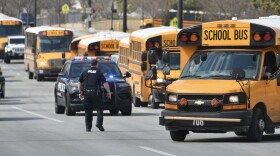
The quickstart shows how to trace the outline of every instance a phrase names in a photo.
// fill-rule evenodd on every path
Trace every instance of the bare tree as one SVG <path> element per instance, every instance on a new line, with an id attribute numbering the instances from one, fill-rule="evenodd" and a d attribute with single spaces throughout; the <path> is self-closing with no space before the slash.
<path id="1" fill-rule="evenodd" d="M 1 0 L 0 3 L 0 9 L 1 13 L 4 13 L 5 15 L 5 9 L 7 5 L 8 0 Z"/>

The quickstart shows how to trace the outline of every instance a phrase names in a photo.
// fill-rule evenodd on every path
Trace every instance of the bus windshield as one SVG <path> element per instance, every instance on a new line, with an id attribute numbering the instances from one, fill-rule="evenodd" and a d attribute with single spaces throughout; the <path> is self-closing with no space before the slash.
<path id="1" fill-rule="evenodd" d="M 179 70 L 180 68 L 180 53 L 169 53 L 169 59 L 168 64 L 171 70 Z M 157 64 L 157 69 L 163 69 L 164 65 L 162 57 L 162 55 L 157 55 L 157 59 L 156 66 Z"/>
<path id="2" fill-rule="evenodd" d="M 245 71 L 245 79 L 250 79 L 254 80 L 258 78 L 257 77 L 260 65 L 261 57 L 261 53 L 256 51 L 232 51 L 214 50 L 209 51 L 196 51 L 193 56 L 189 60 L 181 74 L 180 78 L 200 78 L 223 79 L 231 79 L 231 72 L 237 68 L 241 69 Z"/>
<path id="3" fill-rule="evenodd" d="M 1 37 L 6 36 L 21 35 L 21 33 L 22 27 L 19 25 L 0 25 L 0 36 L 3 36 Z"/>
<path id="4" fill-rule="evenodd" d="M 70 52 L 69 46 L 71 42 L 71 36 L 65 36 L 47 37 L 43 36 L 45 37 L 40 37 L 40 52 L 44 53 L 45 52 Z"/>

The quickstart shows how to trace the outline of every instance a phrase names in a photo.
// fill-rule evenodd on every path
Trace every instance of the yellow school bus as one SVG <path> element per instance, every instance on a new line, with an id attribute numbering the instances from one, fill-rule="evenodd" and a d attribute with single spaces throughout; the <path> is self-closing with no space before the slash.
<path id="1" fill-rule="evenodd" d="M 78 45 L 81 40 L 84 39 L 90 38 L 98 36 L 99 33 L 95 34 L 86 35 L 74 38 L 71 42 L 70 47 L 71 52 L 72 56 L 78 56 Z"/>
<path id="2" fill-rule="evenodd" d="M 22 21 L 16 18 L 11 17 L 7 16 L 4 14 L 0 13 L 0 58 L 3 58 L 4 54 L 4 50 L 7 42 L 7 37 L 10 36 L 21 35 L 22 33 Z"/>
<path id="3" fill-rule="evenodd" d="M 131 34 L 127 33 L 121 32 L 100 32 L 94 37 L 87 38 L 80 40 L 79 44 L 78 45 L 78 56 L 82 56 L 86 55 L 91 56 L 109 56 L 113 54 L 118 53 L 119 47 L 119 41 L 123 38 L 127 37 Z"/>
<path id="4" fill-rule="evenodd" d="M 49 78 L 56 78 L 62 67 L 65 61 L 72 58 L 72 56 L 69 47 L 73 36 L 73 32 L 70 29 L 41 26 L 42 27 L 33 27 L 26 29 L 25 34 L 26 40 L 24 58 L 24 63 L 25 69 L 28 73 L 29 80 L 35 77 L 39 81 Z"/>
<path id="5" fill-rule="evenodd" d="M 124 73 L 128 71 L 129 71 L 129 57 L 130 53 L 129 49 L 130 51 L 129 37 L 127 37 L 120 40 L 119 45 L 119 51 L 118 55 L 119 55 L 118 61 L 118 65 L 122 73 Z"/>
<path id="6" fill-rule="evenodd" d="M 261 141 L 264 133 L 269 134 L 273 134 L 280 125 L 280 73 L 279 69 L 280 39 L 280 16 L 271 16 L 257 19 L 239 20 L 235 18 L 231 20 L 210 22 L 184 29 L 177 35 L 177 44 L 181 49 L 181 53 L 185 53 L 189 60 L 186 64 L 178 80 L 167 86 L 165 109 L 161 112 L 160 125 L 164 126 L 170 131 L 170 135 L 173 141 L 183 141 L 190 131 L 197 133 L 227 132 L 232 131 L 237 135 L 246 136 L 251 141 Z"/>
<path id="7" fill-rule="evenodd" d="M 169 58 L 168 63 L 171 69 L 170 76 L 169 74 L 166 78 L 171 80 L 179 78 L 180 71 L 182 68 L 181 63 L 185 64 L 186 60 L 185 57 L 180 56 L 180 52 L 179 47 L 176 47 L 176 38 L 178 33 L 181 29 L 176 28 L 172 27 L 156 27 L 152 28 L 143 29 L 132 32 L 130 39 L 130 44 L 129 67 L 129 71 L 132 76 L 128 80 L 132 88 L 134 106 L 138 107 L 141 106 L 147 106 L 148 102 L 153 108 L 158 108 L 160 103 L 164 101 L 164 95 L 165 89 L 151 89 L 148 84 L 146 87 L 145 74 L 153 67 L 157 68 L 157 77 L 156 81 L 163 81 L 164 75 L 163 77 L 162 70 L 164 66 L 162 54 L 165 50 L 169 52 Z M 149 62 L 149 50 L 156 49 L 156 61 L 152 66 Z"/>

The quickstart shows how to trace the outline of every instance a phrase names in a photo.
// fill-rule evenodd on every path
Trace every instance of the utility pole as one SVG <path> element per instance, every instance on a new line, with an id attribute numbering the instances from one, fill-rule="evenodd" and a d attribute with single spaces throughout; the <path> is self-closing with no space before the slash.
<path id="1" fill-rule="evenodd" d="M 183 0 L 178 0 L 178 28 L 182 28 L 183 26 L 183 21 L 182 23 L 183 19 L 183 15 L 182 17 L 183 13 Z"/>
<path id="2" fill-rule="evenodd" d="M 36 27 L 36 22 L 37 18 L 36 20 L 37 12 L 37 0 L 34 0 L 34 27 Z"/>
<path id="3" fill-rule="evenodd" d="M 92 10 L 89 14 L 88 21 L 88 27 L 91 28 L 91 22 Z M 88 0 L 88 3 L 90 10 L 92 6 L 90 5 L 92 4 L 91 0 Z"/>
<path id="4" fill-rule="evenodd" d="M 127 30 L 127 0 L 123 0 L 123 32 L 126 32 Z"/>
<path id="5" fill-rule="evenodd" d="M 114 30 L 113 26 L 113 22 L 114 8 L 114 0 L 112 0 L 111 11 L 111 29 L 109 29 L 113 31 Z"/>

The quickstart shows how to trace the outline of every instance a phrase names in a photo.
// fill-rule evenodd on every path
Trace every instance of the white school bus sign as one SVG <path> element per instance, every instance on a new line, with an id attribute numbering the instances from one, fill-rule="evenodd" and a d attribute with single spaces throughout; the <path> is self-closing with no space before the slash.
<path id="1" fill-rule="evenodd" d="M 244 45 L 249 45 L 250 43 L 250 24 L 241 22 L 223 23 L 224 22 L 218 23 L 219 22 L 211 23 L 212 22 L 205 24 L 202 25 L 202 36 L 201 41 L 202 39 L 202 45 L 209 46 L 214 45 L 218 46 L 227 45 L 237 45 L 241 46 Z"/>

